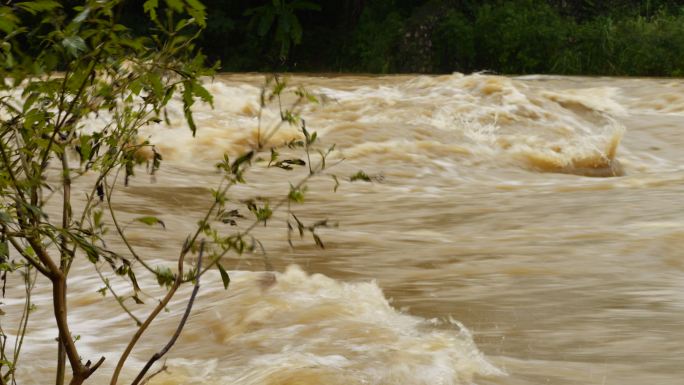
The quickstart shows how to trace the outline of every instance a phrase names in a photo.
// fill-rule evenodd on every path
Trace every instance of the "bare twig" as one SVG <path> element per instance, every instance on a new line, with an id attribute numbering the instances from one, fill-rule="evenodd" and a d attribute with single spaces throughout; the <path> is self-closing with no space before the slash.
<path id="1" fill-rule="evenodd" d="M 66 150 L 61 155 L 63 196 L 62 203 L 62 227 L 64 231 L 68 231 L 71 219 L 71 179 Z M 59 331 L 60 336 L 58 340 L 56 383 L 60 385 L 64 382 L 64 378 L 66 369 L 66 351 L 65 347 L 61 341 L 64 339 L 62 330 Z M 60 250 L 60 270 L 66 276 L 68 267 L 70 264 L 69 258 L 75 254 L 69 253 L 68 242 L 68 237 L 61 235 Z M 65 288 L 60 293 L 66 297 L 66 277 L 63 284 Z M 66 298 L 62 299 L 63 303 L 66 305 Z"/>
<path id="2" fill-rule="evenodd" d="M 200 277 L 198 274 L 201 268 L 203 252 L 204 250 L 204 242 L 201 242 L 197 265 L 196 281 L 193 290 L 182 318 L 176 330 L 167 344 L 158 352 L 153 355 L 138 375 L 131 385 L 138 385 L 152 365 L 166 354 L 176 342 L 180 335 L 186 323 L 193 306 L 196 297 L 200 287 Z"/>
<path id="3" fill-rule="evenodd" d="M 12 163 L 9 158 L 6 152 L 4 143 L 0 141 L 0 154 L 5 165 L 12 182 L 11 184 L 15 189 L 18 195 L 22 201 L 26 201 L 25 196 L 21 188 L 20 189 L 21 184 L 19 183 L 18 179 L 13 170 Z"/>
<path id="4" fill-rule="evenodd" d="M 11 371 L 9 372 L 12 383 L 16 383 L 15 376 L 15 369 L 19 360 L 21 350 L 27 329 L 30 312 L 32 311 L 31 293 L 35 284 L 37 278 L 34 274 L 33 281 L 31 278 L 31 271 L 30 269 L 31 265 L 26 265 L 25 280 L 25 288 L 26 296 L 24 309 L 17 334 L 17 338 L 15 341 L 14 351 Z"/>
<path id="5" fill-rule="evenodd" d="M 103 275 L 99 267 L 95 263 L 94 265 L 97 273 L 101 280 L 120 306 L 131 318 L 135 322 L 137 326 L 141 326 L 142 322 L 128 309 L 124 303 L 124 299 L 121 296 L 117 295 L 113 288 L 111 286 L 108 279 Z"/>
<path id="6" fill-rule="evenodd" d="M 178 271 L 174 281 L 166 295 L 164 297 L 148 316 L 129 342 L 121 356 L 113 373 L 111 378 L 110 385 L 116 385 L 121 371 L 127 359 L 135 346 L 144 333 L 162 310 L 166 307 L 175 294 L 177 290 L 183 282 L 183 274 L 185 257 L 190 246 L 184 245 L 183 250 L 178 260 Z"/>
<path id="7" fill-rule="evenodd" d="M 165 362 L 161 368 L 148 376 L 148 377 L 141 381 L 142 382 L 138 385 L 145 385 L 154 377 L 163 372 L 167 371 L 168 367 Z"/>
<path id="8" fill-rule="evenodd" d="M 156 271 L 140 257 L 131 244 L 125 234 L 117 219 L 115 211 L 112 206 L 111 197 L 121 169 L 119 168 L 115 174 L 113 183 L 110 188 L 105 177 L 103 184 L 105 191 L 107 206 L 115 228 L 120 237 L 133 257 L 137 261 L 147 270 L 156 276 Z"/>

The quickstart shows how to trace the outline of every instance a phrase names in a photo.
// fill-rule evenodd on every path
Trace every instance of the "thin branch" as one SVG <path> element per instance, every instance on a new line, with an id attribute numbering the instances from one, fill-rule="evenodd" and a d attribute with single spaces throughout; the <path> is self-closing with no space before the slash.
<path id="1" fill-rule="evenodd" d="M 167 344 L 158 352 L 153 355 L 138 375 L 131 385 L 138 385 L 152 365 L 169 351 L 178 339 L 186 323 L 193 306 L 196 297 L 200 287 L 200 276 L 197 274 L 195 284 L 191 295 L 182 318 L 176 330 Z M 199 273 L 201 267 L 204 248 L 204 242 L 201 242 L 197 265 L 197 272 Z"/>
<path id="2" fill-rule="evenodd" d="M 281 118 L 281 120 L 273 127 L 268 130 L 264 136 L 263 143 L 259 143 L 259 146 L 257 148 L 258 151 L 263 149 L 270 140 L 280 129 L 286 122 L 290 123 L 289 121 Z M 300 96 L 290 107 L 290 109 L 294 109 L 298 107 L 303 100 Z"/>
<path id="3" fill-rule="evenodd" d="M 11 125 L 14 132 L 14 137 L 16 144 L 18 150 L 25 148 L 25 145 L 22 138 L 16 123 Z M 29 179 L 31 175 L 29 174 L 30 170 L 26 156 L 21 151 L 17 151 L 17 154 L 21 162 L 26 178 Z"/>
<path id="4" fill-rule="evenodd" d="M 208 271 L 216 265 L 231 249 L 226 249 L 220 254 L 211 260 L 209 264 L 198 274 L 202 275 Z M 308 180 L 317 175 L 323 170 L 321 161 L 318 167 L 315 168 L 313 174 L 308 174 L 293 187 L 296 189 L 302 187 Z M 238 234 L 239 238 L 247 235 L 258 225 L 263 221 L 258 219 L 250 224 L 245 230 Z M 285 204 L 289 202 L 289 193 L 288 195 L 280 199 L 272 209 L 273 211 L 277 210 Z M 333 164 L 333 165 L 326 168 L 331 168 L 337 164 Z M 185 280 L 184 283 L 191 281 L 189 280 Z"/>
<path id="5" fill-rule="evenodd" d="M 111 286 L 108 279 L 104 276 L 98 266 L 94 265 L 97 272 L 102 281 L 110 292 L 114 297 L 121 307 L 132 319 L 138 327 L 142 325 L 142 322 L 125 306 L 124 301 L 120 296 L 118 296 Z"/>
<path id="6" fill-rule="evenodd" d="M 62 185 L 63 189 L 62 210 L 62 227 L 66 232 L 70 224 L 72 215 L 71 202 L 71 179 L 67 155 L 66 156 L 66 151 L 61 154 L 62 172 Z M 60 250 L 60 269 L 64 272 L 66 272 L 66 268 L 69 263 L 68 259 L 73 258 L 73 254 L 70 254 L 68 246 L 68 239 L 66 236 L 62 235 Z"/>
<path id="7" fill-rule="evenodd" d="M 118 163 L 116 161 L 123 152 L 124 145 L 119 145 L 117 147 L 117 151 L 113 156 L 111 164 L 107 165 L 103 168 L 93 186 L 89 195 L 86 195 L 87 199 L 79 223 L 83 223 L 91 209 L 92 202 L 94 201 L 94 197 L 97 191 L 97 187 L 101 184 L 106 184 L 106 178 Z M 135 129 L 130 131 L 127 135 L 121 134 L 116 141 L 125 143 L 130 140 L 134 132 L 141 126 L 137 126 Z M 76 246 L 75 244 L 71 252 L 72 256 L 75 252 Z M 146 108 L 146 104 L 141 107 L 140 113 Z M 67 267 L 66 271 L 70 270 L 71 263 L 69 263 Z M 133 125 L 141 123 L 138 120 Z M 109 193 L 108 202 L 111 195 Z"/>
<path id="8" fill-rule="evenodd" d="M 43 274 L 44 276 L 49 277 L 50 273 L 41 263 L 41 262 L 36 260 L 23 250 L 25 249 L 21 245 L 13 236 L 8 236 L 7 239 L 26 261 Z M 3 230 L 6 228 L 3 226 Z"/>
<path id="9" fill-rule="evenodd" d="M 121 356 L 117 364 L 110 381 L 110 385 L 116 385 L 120 374 L 126 361 L 136 344 L 158 315 L 167 305 L 175 294 L 180 285 L 186 282 L 183 278 L 183 270 L 185 257 L 192 247 L 203 230 L 204 226 L 200 225 L 193 235 L 187 240 L 182 248 L 178 261 L 178 271 L 173 283 L 164 297 L 149 315 L 131 339 Z M 216 208 L 219 204 L 220 199 L 215 199 L 200 223 L 206 224 Z M 267 142 L 276 133 L 285 121 L 283 118 L 274 128 L 269 131 L 265 137 Z M 317 168 L 317 172 L 310 173 L 298 183 L 297 187 L 301 187 L 306 181 L 323 169 L 321 161 L 321 167 Z M 230 187 L 234 185 L 236 181 L 233 177 L 226 186 L 220 191 L 218 196 L 225 196 Z M 202 274 L 206 272 L 208 268 L 202 269 L 198 265 L 198 271 L 194 278 L 198 281 Z M 262 221 L 256 221 L 243 233 L 247 234 Z M 212 260 L 210 267 L 217 263 L 220 258 L 228 251 L 226 250 L 222 255 Z M 281 206 L 290 198 L 286 198 L 277 205 L 276 208 Z M 257 152 L 263 148 L 261 143 L 257 143 Z M 302 98 L 293 104 L 294 108 L 301 102 Z M 117 230 L 121 235 L 123 232 L 117 224 Z M 196 294 L 197 287 L 193 292 L 193 299 Z M 172 346 L 177 336 L 170 343 Z M 136 256 L 136 260 L 143 260 Z M 140 381 L 143 377 L 140 377 L 136 383 Z M 110 207 L 110 212 L 115 211 Z M 171 346 L 167 345 L 170 350 Z"/>
<path id="10" fill-rule="evenodd" d="M 64 104 L 66 93 L 66 84 L 69 77 L 71 73 L 71 68 L 67 68 L 66 72 L 64 74 L 60 88 L 59 105 L 58 110 L 58 114 L 56 120 L 56 121 L 60 121 L 62 113 L 63 111 L 64 113 Z"/>
<path id="11" fill-rule="evenodd" d="M 128 240 L 124 232 L 117 219 L 116 214 L 111 202 L 111 198 L 113 191 L 114 186 L 119 175 L 120 169 L 118 169 L 115 175 L 113 183 L 111 189 L 107 182 L 107 178 L 104 179 L 103 184 L 105 191 L 107 206 L 115 228 L 120 237 L 126 246 L 133 257 L 147 270 L 152 274 L 156 275 L 156 271 L 143 260 L 134 249 Z"/>
<path id="12" fill-rule="evenodd" d="M 8 362 L 7 357 L 5 352 L 7 340 L 7 336 L 5 335 L 4 331 L 0 325 L 0 359 L 4 362 Z M 10 375 L 12 367 L 8 365 L 8 372 L 4 375 L 0 375 L 0 385 L 6 385 Z M 0 364 L 0 371 L 5 364 Z"/>
<path id="13" fill-rule="evenodd" d="M 189 248 L 189 246 L 184 245 L 183 250 L 178 260 L 178 271 L 175 280 L 167 293 L 164 297 L 149 315 L 131 339 L 121 356 L 118 362 L 111 379 L 110 385 L 116 385 L 121 371 L 128 357 L 137 343 L 144 333 L 162 310 L 166 307 L 175 294 L 177 290 L 183 282 L 183 270 L 185 257 Z"/>
<path id="14" fill-rule="evenodd" d="M 63 199 L 62 200 L 62 227 L 64 231 L 68 231 L 71 219 L 71 180 L 66 151 L 61 154 Z M 60 328 L 58 342 L 57 362 L 56 381 L 57 385 L 61 385 L 64 381 L 66 364 L 66 346 L 61 342 L 65 339 L 64 332 Z M 60 269 L 65 278 L 68 273 L 68 268 L 72 262 L 68 261 L 73 258 L 74 253 L 69 253 L 67 236 L 62 233 L 60 244 Z M 61 292 L 64 297 L 66 296 L 66 277 L 63 282 L 64 288 Z M 64 307 L 66 307 L 66 298 L 63 298 Z M 53 282 L 53 286 L 58 283 Z"/>
<path id="15" fill-rule="evenodd" d="M 6 152 L 4 144 L 0 141 L 0 154 L 5 165 L 8 171 L 8 173 L 11 179 L 12 184 L 17 192 L 22 201 L 26 201 L 23 191 L 21 190 L 19 182 L 12 168 L 12 165 Z"/>
<path id="16" fill-rule="evenodd" d="M 60 275 L 59 267 L 56 265 L 45 249 L 41 243 L 34 234 L 29 234 L 25 239 L 29 244 L 36 254 L 41 263 L 45 266 L 46 273 L 46 277 L 52 280 L 56 278 L 56 275 Z"/>
<path id="17" fill-rule="evenodd" d="M 59 116 L 61 116 L 61 121 L 56 121 L 55 126 L 49 140 L 45 151 L 43 154 L 40 164 L 40 170 L 44 170 L 46 167 L 48 159 L 57 135 L 67 121 L 67 119 L 72 112 L 81 97 L 90 78 L 99 60 L 99 55 L 104 51 L 101 45 L 98 53 L 90 64 L 87 71 L 88 75 L 85 76 L 77 92 L 69 104 L 63 117 L 61 114 L 63 110 L 62 106 L 60 106 Z M 66 83 L 66 76 L 63 82 Z"/>
<path id="18" fill-rule="evenodd" d="M 165 362 L 162 367 L 158 370 L 151 374 L 140 383 L 139 385 L 145 385 L 154 377 L 163 372 L 167 371 L 168 367 Z"/>
<path id="19" fill-rule="evenodd" d="M 25 288 L 26 294 L 25 305 L 17 335 L 18 336 L 15 342 L 12 367 L 10 372 L 12 382 L 15 383 L 15 372 L 26 332 L 32 304 L 31 299 L 31 292 L 35 286 L 36 278 L 35 274 L 32 282 L 31 277 L 30 264 L 27 267 L 25 274 Z"/>

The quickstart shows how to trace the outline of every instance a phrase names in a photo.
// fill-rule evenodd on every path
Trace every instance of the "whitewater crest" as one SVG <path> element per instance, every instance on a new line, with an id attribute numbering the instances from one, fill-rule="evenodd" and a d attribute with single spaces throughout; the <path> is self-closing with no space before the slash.
<path id="1" fill-rule="evenodd" d="M 184 338 L 186 346 L 203 345 L 203 351 L 212 351 L 212 357 L 193 356 L 193 352 L 180 346 L 176 356 L 185 351 L 185 359 L 173 359 L 168 362 L 169 372 L 159 375 L 151 384 L 217 384 L 238 383 L 243 385 L 326 384 L 352 385 L 357 384 L 404 384 L 447 385 L 470 384 L 476 375 L 501 375 L 501 371 L 489 363 L 477 349 L 468 331 L 456 322 L 429 320 L 403 313 L 394 309 L 375 282 L 349 283 L 340 282 L 319 274 L 308 275 L 296 266 L 291 266 L 283 273 L 275 273 L 273 283 L 265 286 L 261 275 L 266 273 L 235 272 L 228 300 L 220 298 L 227 293 L 218 291 L 207 294 L 218 303 L 193 315 L 194 326 L 188 329 Z"/>
<path id="2" fill-rule="evenodd" d="M 520 79 L 480 74 L 467 75 L 454 74 L 446 76 L 393 77 L 369 78 L 366 85 L 352 87 L 341 78 L 333 79 L 299 77 L 289 80 L 293 84 L 304 84 L 321 102 L 302 105 L 298 110 L 323 141 L 342 150 L 333 156 L 373 161 L 380 164 L 401 162 L 416 165 L 426 164 L 477 167 L 516 167 L 533 171 L 576 174 L 588 176 L 621 176 L 624 170 L 616 155 L 625 129 L 616 118 L 626 115 L 626 109 L 618 102 L 619 90 L 614 87 L 601 86 L 579 89 L 552 89 Z M 299 126 L 285 124 L 279 125 L 281 114 L 276 104 L 260 109 L 258 101 L 261 90 L 258 79 L 251 79 L 250 84 L 229 81 L 228 77 L 207 80 L 205 86 L 214 96 L 214 108 L 202 103 L 196 105 L 195 121 L 200 128 L 195 138 L 187 127 L 181 102 L 173 99 L 167 110 L 168 123 L 153 124 L 142 128 L 139 140 L 149 140 L 166 160 L 214 163 L 225 155 L 234 156 L 254 148 L 258 139 L 275 126 L 280 126 L 265 147 L 279 147 L 302 138 Z M 85 131 L 96 130 L 110 118 L 106 112 L 85 121 Z M 629 108 L 637 108 L 633 102 Z"/>
<path id="3" fill-rule="evenodd" d="M 614 119 L 627 113 L 617 100 L 618 90 L 612 87 L 552 90 L 507 77 L 478 74 L 468 75 L 456 74 L 436 77 L 387 77 L 376 79 L 368 85 L 351 88 L 340 79 L 296 78 L 291 82 L 304 84 L 324 102 L 304 106 L 302 112 L 311 127 L 315 128 L 329 143 L 336 143 L 347 159 L 372 159 L 379 162 L 402 162 L 417 164 L 427 162 L 450 162 L 454 164 L 518 167 L 534 171 L 578 174 L 589 176 L 622 176 L 624 171 L 616 155 L 625 128 Z M 225 151 L 232 154 L 253 148 L 259 128 L 272 126 L 278 122 L 279 112 L 274 108 L 266 108 L 259 119 L 258 86 L 223 82 L 219 79 L 206 86 L 215 95 L 216 105 L 213 110 L 206 106 L 200 107 L 196 119 L 202 128 L 195 139 L 185 127 L 180 106 L 170 106 L 172 127 L 149 127 L 145 132 L 168 159 L 219 159 Z M 271 145 L 278 146 L 300 137 L 297 127 L 285 125 L 273 138 Z"/>
<path id="4" fill-rule="evenodd" d="M 455 74 L 449 76 L 412 78 L 372 87 L 362 87 L 353 91 L 340 91 L 330 88 L 323 91 L 339 102 L 333 108 L 342 115 L 349 109 L 358 111 L 356 123 L 342 123 L 331 129 L 344 138 L 344 130 L 353 130 L 362 125 L 363 135 L 355 133 L 364 142 L 356 143 L 344 154 L 351 158 L 371 156 L 379 153 L 395 160 L 411 161 L 449 160 L 466 165 L 511 166 L 544 172 L 570 173 L 591 176 L 616 176 L 624 173 L 616 155 L 625 128 L 614 119 L 627 113 L 616 100 L 618 90 L 609 86 L 584 89 L 549 90 L 506 77 L 475 74 L 468 76 Z"/>

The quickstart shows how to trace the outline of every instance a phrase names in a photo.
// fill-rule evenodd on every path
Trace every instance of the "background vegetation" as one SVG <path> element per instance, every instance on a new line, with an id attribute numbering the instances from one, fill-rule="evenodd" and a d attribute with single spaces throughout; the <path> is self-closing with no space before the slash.
<path id="1" fill-rule="evenodd" d="M 444 73 L 488 70 L 511 74 L 542 73 L 608 75 L 679 76 L 684 75 L 684 1 L 675 0 L 350 0 L 207 0 L 205 4 L 209 10 L 207 29 L 199 44 L 210 58 L 221 60 L 224 71 L 261 71 L 274 70 L 326 72 L 366 72 L 379 73 L 404 72 Z M 283 35 L 292 36 L 293 46 L 283 47 Z M 130 7 L 128 17 L 139 17 L 139 7 Z"/>

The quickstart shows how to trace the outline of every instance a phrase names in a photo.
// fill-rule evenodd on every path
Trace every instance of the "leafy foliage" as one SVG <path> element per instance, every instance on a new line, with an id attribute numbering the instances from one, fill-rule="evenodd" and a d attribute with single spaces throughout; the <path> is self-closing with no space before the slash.
<path id="1" fill-rule="evenodd" d="M 208 33 L 201 43 L 210 56 L 221 59 L 226 70 L 260 70 L 285 69 L 293 71 L 424 72 L 468 72 L 486 70 L 508 73 L 546 73 L 677 76 L 683 72 L 681 28 L 684 23 L 681 0 L 509 0 L 468 1 L 464 0 L 309 0 L 309 5 L 300 7 L 296 1 L 208 0 L 212 8 L 208 24 Z"/>
<path id="2" fill-rule="evenodd" d="M 477 61 L 480 68 L 493 69 L 508 73 L 531 73 L 542 72 L 547 65 L 548 58 L 553 56 L 559 49 L 565 33 L 563 24 L 558 14 L 554 12 L 552 8 L 542 2 L 530 0 L 526 1 L 508 2 L 479 8 L 475 25 L 475 40 Z M 483 67 L 490 64 L 491 68 Z"/>
<path id="3" fill-rule="evenodd" d="M 301 43 L 303 33 L 303 29 L 296 12 L 303 10 L 315 11 L 320 10 L 320 6 L 312 2 L 305 0 L 274 0 L 261 6 L 246 10 L 244 14 L 252 17 L 251 25 L 255 27 L 258 35 L 263 38 L 268 36 L 270 31 L 273 36 L 266 41 L 273 41 L 280 45 L 279 56 L 281 59 L 285 59 L 289 53 L 291 45 Z"/>
<path id="4" fill-rule="evenodd" d="M 124 0 L 105 1 L 89 0 L 70 8 L 56 1 L 39 0 L 0 5 L 0 238 L 0 279 L 6 281 L 8 274 L 21 274 L 26 289 L 25 304 L 16 339 L 22 342 L 32 305 L 30 294 L 40 274 L 48 280 L 39 281 L 52 286 L 55 319 L 59 330 L 56 384 L 66 382 L 67 359 L 72 372 L 70 384 L 77 385 L 87 380 L 101 365 L 105 357 L 93 362 L 80 355 L 76 336 L 71 334 L 67 317 L 67 276 L 76 272 L 72 265 L 91 265 L 104 285 L 97 292 L 112 297 L 138 327 L 116 364 L 110 383 L 115 384 L 135 344 L 184 283 L 195 286 L 177 331 L 166 346 L 150 359 L 133 383 L 142 382 L 148 369 L 175 343 L 196 296 L 201 275 L 216 268 L 226 290 L 231 280 L 221 261 L 229 253 L 266 253 L 262 244 L 249 233 L 258 225 L 271 223 L 277 210 L 287 208 L 287 216 L 295 215 L 289 202 L 303 202 L 307 180 L 326 171 L 326 159 L 334 149 L 318 150 L 318 133 L 308 130 L 296 107 L 317 100 L 303 89 L 288 87 L 286 80 L 269 76 L 260 100 L 262 109 L 277 104 L 281 119 L 273 127 L 261 127 L 255 146 L 231 160 L 227 155 L 216 166 L 224 175 L 220 186 L 212 192 L 214 202 L 198 223 L 196 231 L 189 235 L 179 253 L 176 268 L 150 265 L 129 241 L 125 229 L 134 224 L 166 228 L 166 223 L 157 216 L 139 216 L 123 227 L 112 204 L 116 190 L 133 178 L 139 165 L 145 164 L 152 175 L 161 167 L 162 157 L 152 143 L 138 139 L 141 127 L 165 122 L 169 103 L 181 104 L 187 125 L 195 136 L 198 129 L 193 117 L 193 107 L 198 101 L 212 105 L 213 97 L 204 86 L 202 77 L 214 74 L 196 43 L 207 24 L 205 6 L 196 0 L 146 0 L 140 10 L 147 16 L 146 33 L 138 34 L 122 15 L 128 5 Z M 278 200 L 256 198 L 237 202 L 227 194 L 233 185 L 247 183 L 246 174 L 269 151 L 271 162 L 260 165 L 277 172 L 306 170 L 305 176 Z M 292 10 L 314 8 L 310 2 L 273 2 L 279 10 L 275 38 L 280 44 L 301 39 L 301 29 Z M 11 349 L 0 326 L 0 384 L 14 383 L 21 342 Z M 142 320 L 128 306 L 143 304 L 139 279 L 152 278 L 167 292 Z M 304 156 L 280 159 L 279 151 L 268 142 L 283 125 L 299 126 L 302 138 L 289 144 Z M 119 295 L 110 283 L 112 276 L 129 282 L 133 295 Z M 127 249 L 125 254 L 109 248 L 106 238 L 111 229 Z M 315 229 L 323 224 L 307 225 L 319 247 L 324 246 Z M 47 205 L 61 205 L 61 215 L 48 215 Z M 92 117 L 101 117 L 102 126 L 92 126 Z M 251 216 L 242 215 L 236 206 L 244 205 Z M 85 186 L 72 182 L 87 175 Z M 295 102 L 286 107 L 282 97 Z M 74 199 L 85 199 L 75 206 Z"/>
<path id="5" fill-rule="evenodd" d="M 403 24 L 401 15 L 395 11 L 391 11 L 385 14 L 379 15 L 381 11 L 372 8 L 365 11 L 361 17 L 358 26 L 353 35 L 352 46 L 350 49 L 350 55 L 357 59 L 354 69 L 375 72 L 386 73 L 394 71 L 394 58 L 392 52 L 398 45 L 400 36 L 403 36 Z"/>
<path id="6" fill-rule="evenodd" d="M 66 317 L 66 278 L 80 254 L 93 264 L 109 291 L 111 286 L 100 270 L 103 265 L 110 267 L 115 275 L 128 279 L 136 293 L 140 290 L 131 260 L 140 258 L 135 252 L 128 258 L 108 249 L 103 237 L 107 232 L 101 207 L 105 200 L 111 209 L 112 190 L 120 170 L 125 176 L 125 182 L 134 175 L 134 167 L 143 161 L 138 152 L 150 144 L 138 141 L 138 130 L 145 125 L 159 122 L 168 103 L 180 94 L 189 126 L 194 129 L 191 108 L 197 99 L 211 104 L 211 96 L 203 86 L 199 77 L 213 73 L 204 63 L 204 58 L 193 42 L 206 24 L 205 8 L 195 0 L 148 0 L 142 6 L 153 24 L 149 34 L 143 37 L 135 36 L 120 17 L 124 1 L 88 1 L 67 9 L 59 1 L 39 0 L 0 6 L 0 76 L 1 108 L 0 145 L 0 207 L 2 211 L 3 258 L 10 259 L 10 248 L 21 257 L 19 262 L 12 260 L 11 265 L 24 272 L 27 287 L 26 308 L 31 308 L 29 289 L 36 283 L 34 271 L 48 277 L 53 287 L 55 316 L 60 335 L 57 363 L 57 384 L 64 382 L 67 357 L 72 371 L 72 384 L 82 384 L 100 365 L 104 358 L 94 363 L 82 361 Z M 13 382 L 18 351 L 15 347 L 12 360 L 0 367 L 0 383 Z M 44 210 L 56 190 L 61 190 L 62 216 L 54 219 Z M 96 181 L 86 191 L 72 191 L 72 180 L 91 173 Z M 108 116 L 107 123 L 90 133 L 83 132 L 85 119 L 99 115 Z M 163 285 L 176 281 L 168 269 L 150 270 Z M 74 211 L 71 195 L 87 196 L 85 205 L 80 213 Z M 140 217 L 137 221 L 148 225 L 165 223 L 156 217 Z M 159 167 L 161 156 L 154 150 L 151 172 Z M 19 329 L 23 338 L 28 317 L 26 312 Z M 116 227 L 124 241 L 124 232 L 116 223 Z M 118 367 L 111 382 L 116 383 Z M 114 295 L 123 307 L 123 298 Z M 135 302 L 143 302 L 134 294 Z M 73 163 L 74 151 L 78 161 Z"/>

